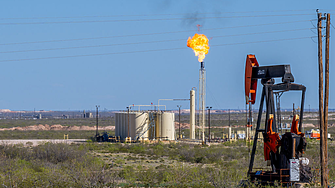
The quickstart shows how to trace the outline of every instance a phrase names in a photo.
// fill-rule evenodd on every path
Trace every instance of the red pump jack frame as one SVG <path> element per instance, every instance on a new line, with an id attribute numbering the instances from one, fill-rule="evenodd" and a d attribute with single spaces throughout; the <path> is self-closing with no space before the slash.
<path id="1" fill-rule="evenodd" d="M 284 181 L 281 176 L 282 170 L 288 168 L 288 159 L 299 158 L 306 147 L 306 143 L 304 136 L 301 132 L 302 122 L 303 117 L 304 105 L 306 87 L 303 85 L 293 83 L 294 79 L 293 75 L 291 74 L 290 65 L 260 66 L 255 56 L 256 55 L 247 55 L 245 70 L 245 93 L 246 103 L 255 104 L 256 99 L 257 83 L 259 79 L 260 79 L 263 86 L 259 109 L 257 122 L 251 156 L 249 166 L 248 176 L 250 176 L 252 180 L 256 178 L 260 180 L 261 176 L 257 176 L 257 173 L 253 172 L 253 168 L 258 137 L 258 133 L 263 133 L 264 141 L 264 156 L 265 160 L 271 160 L 271 164 L 272 172 L 268 172 L 270 176 L 267 176 L 263 174 L 265 178 L 261 181 L 269 181 L 269 177 L 272 182 L 276 180 L 288 182 L 287 177 Z M 283 134 L 282 141 L 277 132 L 277 128 L 275 114 L 274 92 L 286 92 L 291 90 L 302 91 L 301 103 L 300 118 L 295 117 L 292 123 L 291 132 L 284 135 Z M 265 101 L 266 109 L 266 116 L 264 128 L 261 130 L 261 119 Z M 282 78 L 282 83 L 275 84 L 274 78 Z M 292 146 L 292 143 L 296 143 L 295 140 L 300 144 L 299 147 Z M 271 178 L 271 174 L 280 174 L 279 176 L 272 176 Z M 298 118 L 299 120 L 299 128 L 298 125 Z"/>

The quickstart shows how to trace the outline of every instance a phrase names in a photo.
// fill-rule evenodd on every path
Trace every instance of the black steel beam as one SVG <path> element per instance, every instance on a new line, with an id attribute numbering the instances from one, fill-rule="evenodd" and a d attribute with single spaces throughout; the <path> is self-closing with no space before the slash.
<path id="1" fill-rule="evenodd" d="M 258 135 L 260 129 L 259 129 L 260 127 L 262 114 L 264 102 L 265 93 L 265 89 L 263 86 L 262 94 L 260 102 L 259 112 L 258 115 L 257 125 L 256 127 L 254 139 L 252 151 L 250 160 L 249 167 L 248 176 L 251 171 L 252 173 L 252 170 L 254 162 L 255 153 L 257 145 Z"/>
<path id="2" fill-rule="evenodd" d="M 252 79 L 266 79 L 266 80 L 274 78 L 282 78 L 284 82 L 284 80 L 286 80 L 292 82 L 294 82 L 294 78 L 292 74 L 291 75 L 290 65 L 277 65 L 273 66 L 267 66 L 253 67 L 252 70 Z"/>
<path id="3" fill-rule="evenodd" d="M 304 87 L 302 91 L 301 107 L 300 113 L 299 124 L 299 132 L 301 132 L 302 125 L 303 121 L 302 123 L 303 117 L 304 107 L 305 97 L 306 87 Z"/>

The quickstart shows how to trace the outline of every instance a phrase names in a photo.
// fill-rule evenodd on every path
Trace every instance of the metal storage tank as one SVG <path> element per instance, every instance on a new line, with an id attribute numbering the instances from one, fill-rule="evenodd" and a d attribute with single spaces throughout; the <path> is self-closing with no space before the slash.
<path id="1" fill-rule="evenodd" d="M 155 128 L 156 124 L 156 119 L 157 113 L 150 112 L 148 115 L 149 116 L 149 120 L 148 124 L 149 128 L 148 134 L 149 134 L 148 136 L 150 140 L 154 139 L 156 136 L 156 131 L 155 133 L 156 127 Z M 152 124 L 150 124 L 154 122 L 150 122 L 150 118 L 153 118 L 155 123 L 155 126 L 152 126 Z M 153 127 L 150 127 L 151 126 Z"/>
<path id="2" fill-rule="evenodd" d="M 137 139 L 138 136 L 140 140 L 141 139 L 147 140 L 149 136 L 148 125 L 148 113 L 144 112 L 137 112 L 135 115 L 135 122 L 134 131 L 134 135 L 132 135 L 132 139 Z"/>
<path id="3" fill-rule="evenodd" d="M 167 112 L 163 112 L 161 115 L 161 124 L 160 129 L 162 139 L 163 138 L 165 138 L 169 140 L 175 140 L 175 128 L 174 124 L 175 118 L 175 114 L 173 113 Z"/>
<path id="4" fill-rule="evenodd" d="M 126 138 L 127 136 L 128 138 L 128 127 L 129 129 L 129 138 L 130 136 L 132 141 L 133 140 L 135 139 L 134 131 L 135 133 L 134 129 L 135 131 L 135 118 L 136 114 L 133 112 L 129 112 L 129 126 L 127 126 Z M 126 116 L 128 122 L 128 112 L 126 115 Z"/>
<path id="5" fill-rule="evenodd" d="M 122 113 L 122 125 L 121 123 L 122 127 L 121 125 L 122 128 L 121 139 L 124 140 L 126 136 L 126 131 L 127 121 L 126 114 L 124 113 Z"/>
<path id="6" fill-rule="evenodd" d="M 130 136 L 132 140 L 136 140 L 138 136 L 143 137 L 145 138 L 143 139 L 148 139 L 149 131 L 147 130 L 148 128 L 148 113 L 146 112 L 129 112 L 129 136 Z M 128 112 L 119 112 L 115 114 L 115 134 L 116 136 L 120 136 L 121 140 L 124 140 L 127 136 L 128 138 Z"/>
<path id="7" fill-rule="evenodd" d="M 119 131 L 118 133 L 119 129 L 119 113 L 115 113 L 115 136 L 119 136 Z"/>
<path id="8" fill-rule="evenodd" d="M 146 140 L 149 139 L 163 139 L 174 140 L 175 138 L 174 121 L 175 117 L 174 113 L 166 112 L 129 112 L 129 135 L 132 140 L 137 140 L 137 138 Z M 120 136 L 121 140 L 125 140 L 126 137 L 128 137 L 128 112 L 120 112 L 115 114 L 115 135 Z M 149 122 L 149 116 L 153 114 L 155 126 L 149 130 L 149 124 L 154 122 Z"/>
<path id="9" fill-rule="evenodd" d="M 161 140 L 161 113 L 159 112 L 155 112 L 155 130 L 154 128 L 155 134 L 154 133 L 155 137 L 155 138 L 159 140 L 160 138 Z"/>

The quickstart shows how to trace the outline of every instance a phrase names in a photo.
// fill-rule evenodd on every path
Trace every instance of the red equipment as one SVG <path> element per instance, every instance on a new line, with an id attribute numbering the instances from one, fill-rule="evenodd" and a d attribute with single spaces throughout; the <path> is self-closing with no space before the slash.
<path id="1" fill-rule="evenodd" d="M 294 82 L 294 78 L 290 70 L 290 65 L 260 66 L 257 61 L 255 55 L 247 55 L 245 71 L 245 96 L 247 105 L 248 103 L 255 104 L 258 78 L 260 79 L 263 86 L 259 110 L 252 151 L 249 166 L 248 174 L 253 182 L 256 180 L 261 181 L 261 183 L 278 181 L 282 183 L 290 183 L 290 160 L 299 159 L 306 147 L 306 142 L 303 133 L 300 132 L 301 130 L 303 114 L 304 102 L 306 87 L 302 85 L 293 83 Z M 277 127 L 275 115 L 275 111 L 274 92 L 281 94 L 291 90 L 295 90 L 302 91 L 300 116 L 295 116 L 292 123 L 291 132 L 288 132 L 281 136 L 277 131 Z M 264 157 L 265 161 L 271 161 L 271 171 L 260 171 L 254 172 L 253 167 L 258 137 L 258 133 L 262 133 L 264 138 Z M 261 122 L 264 104 L 265 102 L 266 108 L 265 124 L 263 129 L 261 129 Z M 275 84 L 274 78 L 282 78 L 282 83 Z"/>
<path id="2" fill-rule="evenodd" d="M 257 86 L 257 81 L 256 79 L 252 79 L 252 71 L 253 67 L 259 67 L 259 65 L 256 58 L 255 59 L 255 55 L 247 55 L 246 65 L 245 70 L 245 88 L 246 104 L 249 104 L 250 101 L 253 105 L 255 103 Z M 248 95 L 251 94 L 251 96 Z"/>

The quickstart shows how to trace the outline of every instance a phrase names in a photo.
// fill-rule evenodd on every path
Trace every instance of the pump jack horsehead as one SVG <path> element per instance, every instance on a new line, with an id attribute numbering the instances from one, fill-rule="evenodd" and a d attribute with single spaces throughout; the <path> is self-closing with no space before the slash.
<path id="1" fill-rule="evenodd" d="M 293 177 L 295 174 L 290 172 L 295 169 L 290 169 L 293 163 L 299 163 L 306 147 L 306 140 L 303 133 L 300 132 L 302 125 L 304 102 L 306 87 L 303 85 L 293 83 L 294 79 L 293 75 L 291 74 L 290 65 L 259 66 L 255 55 L 247 55 L 245 70 L 245 91 L 246 103 L 250 105 L 255 104 L 258 78 L 263 86 L 260 103 L 257 123 L 252 150 L 249 166 L 248 175 L 252 181 L 258 180 L 262 182 L 271 182 L 278 181 L 282 183 L 288 183 L 299 180 Z M 284 93 L 292 90 L 302 91 L 300 117 L 297 115 L 294 116 L 290 132 L 286 132 L 282 137 L 278 132 L 278 128 L 275 116 L 275 111 L 274 92 Z M 263 134 L 264 142 L 264 160 L 271 163 L 271 171 L 253 171 L 253 168 L 258 137 L 259 132 Z M 266 107 L 266 116 L 264 128 L 261 129 L 261 121 L 264 103 Z M 282 83 L 277 83 L 276 85 L 274 78 L 282 78 Z"/>

